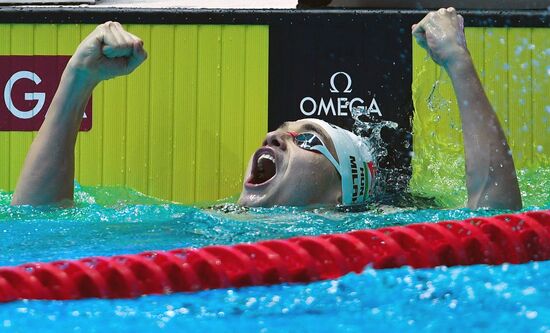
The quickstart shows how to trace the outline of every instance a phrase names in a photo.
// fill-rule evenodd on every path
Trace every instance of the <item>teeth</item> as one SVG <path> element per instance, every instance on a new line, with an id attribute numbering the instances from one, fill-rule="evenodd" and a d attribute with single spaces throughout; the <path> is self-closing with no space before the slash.
<path id="1" fill-rule="evenodd" d="M 275 162 L 275 161 L 274 157 L 268 154 L 262 154 L 258 159 L 257 161 L 259 162 L 264 159 L 267 159 L 273 162 L 274 164 Z"/>
<path id="2" fill-rule="evenodd" d="M 265 159 L 269 160 L 274 163 L 275 163 L 275 161 L 274 157 L 268 154 L 263 154 L 259 156 L 257 160 L 257 167 L 260 172 L 263 172 L 264 168 L 263 167 L 263 163 Z"/>

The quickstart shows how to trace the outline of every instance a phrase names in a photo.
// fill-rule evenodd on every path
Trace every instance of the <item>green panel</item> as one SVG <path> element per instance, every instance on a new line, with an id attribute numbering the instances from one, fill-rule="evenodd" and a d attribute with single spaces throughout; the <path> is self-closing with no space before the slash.
<path id="1" fill-rule="evenodd" d="M 532 109 L 531 82 L 532 78 L 531 71 L 531 59 L 532 55 L 531 38 L 531 29 L 527 28 L 517 28 L 508 30 L 508 50 L 509 68 L 508 75 L 509 93 L 508 97 L 509 119 L 509 141 L 510 147 L 513 153 L 514 160 L 516 168 L 522 168 L 528 165 L 532 160 Z"/>
<path id="2" fill-rule="evenodd" d="M 174 72 L 178 74 L 174 76 L 174 118 L 173 167 L 174 171 L 173 178 L 172 199 L 179 202 L 190 203 L 195 201 L 196 140 L 197 130 L 196 126 L 197 118 L 197 73 L 198 51 L 198 25 L 185 25 L 175 27 L 175 52 L 178 56 L 174 64 Z"/>
<path id="3" fill-rule="evenodd" d="M 196 170 L 196 201 L 209 201 L 218 199 L 219 183 L 219 174 L 220 148 L 219 144 L 220 132 L 220 109 L 221 59 L 221 26 L 199 26 L 198 53 L 198 75 L 197 79 L 198 85 L 197 113 Z"/>
<path id="4" fill-rule="evenodd" d="M 11 167 L 10 158 L 10 138 L 11 132 L 6 132 L 0 131 L 0 190 L 4 190 L 6 191 L 11 189 L 10 184 Z M 0 24 L 0 55 L 9 55 L 11 46 L 11 26 L 7 24 Z"/>
<path id="5" fill-rule="evenodd" d="M 222 29 L 222 70 L 221 95 L 220 162 L 220 186 L 219 197 L 226 197 L 238 193 L 242 183 L 242 171 L 239 167 L 243 159 L 243 153 L 244 139 L 242 133 L 244 133 L 244 115 L 242 111 L 244 108 L 244 101 L 243 97 L 245 93 L 244 85 L 246 32 L 241 26 L 224 26 Z"/>
<path id="6" fill-rule="evenodd" d="M 151 43 L 149 55 L 151 84 L 150 91 L 149 155 L 149 174 L 148 193 L 156 197 L 165 198 L 170 198 L 172 193 L 172 158 L 173 136 L 173 81 L 175 73 L 173 72 L 174 60 L 174 26 L 164 25 L 156 25 L 151 27 Z"/>
<path id="7" fill-rule="evenodd" d="M 92 106 L 93 110 L 92 121 L 92 129 L 87 132 L 80 132 L 78 139 L 78 143 L 80 147 L 80 174 L 78 178 L 80 183 L 88 185 L 98 185 L 102 184 L 103 172 L 103 125 L 104 117 L 103 113 L 104 85 L 102 84 L 95 88 L 92 94 Z M 80 39 L 84 39 L 87 35 L 95 29 L 95 25 L 82 25 Z"/>
<path id="8" fill-rule="evenodd" d="M 22 166 L 26 156 L 27 151 L 32 141 L 32 132 L 12 132 L 10 135 L 10 156 L 9 160 L 10 166 L 10 189 L 14 189 Z M 33 39 L 33 25 L 23 24 L 13 24 L 11 31 L 11 55 L 26 55 L 33 54 L 33 42 L 29 43 L 28 41 Z"/>
<path id="9" fill-rule="evenodd" d="M 269 41 L 268 37 L 269 33 L 267 27 L 259 26 L 249 26 L 246 31 L 246 54 L 245 87 L 244 138 L 244 155 L 242 163 L 244 172 L 248 163 L 250 156 L 260 145 L 267 132 L 268 114 L 268 75 Z"/>
<path id="10" fill-rule="evenodd" d="M 151 61 L 146 61 L 128 77 L 127 84 L 127 113 L 126 120 L 127 124 L 126 131 L 127 138 L 126 145 L 126 185 L 141 192 L 148 193 L 148 188 L 149 160 L 148 161 L 149 149 L 149 117 L 150 97 L 149 92 L 151 88 L 150 75 L 150 71 Z M 131 25 L 127 27 L 129 31 L 143 40 L 145 49 L 150 48 L 151 42 L 150 32 L 151 27 L 147 25 Z"/>
<path id="11" fill-rule="evenodd" d="M 548 165 L 550 152 L 550 29 L 535 29 L 532 34 L 533 54 L 533 60 L 532 103 L 534 118 L 532 131 L 533 135 L 533 150 L 534 160 L 536 165 Z"/>
<path id="12" fill-rule="evenodd" d="M 507 136 L 509 135 L 508 120 L 508 76 L 509 66 L 508 61 L 507 32 L 507 28 L 487 28 L 485 32 L 485 52 L 486 56 L 482 65 L 484 73 L 484 85 L 486 93 L 494 109 L 497 114 L 502 127 Z"/>

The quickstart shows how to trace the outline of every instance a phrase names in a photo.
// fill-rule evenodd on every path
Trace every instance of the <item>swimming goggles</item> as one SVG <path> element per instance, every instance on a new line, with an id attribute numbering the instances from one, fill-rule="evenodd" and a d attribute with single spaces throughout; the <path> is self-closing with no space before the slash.
<path id="1" fill-rule="evenodd" d="M 318 146 L 325 146 L 324 142 L 314 133 L 310 132 L 299 133 L 293 132 L 288 132 L 293 138 L 296 145 L 301 148 L 309 151 L 313 151 L 319 153 L 321 152 L 313 150 L 313 147 Z"/>
<path id="2" fill-rule="evenodd" d="M 297 146 L 305 150 L 306 150 L 322 154 L 338 169 L 339 168 L 339 164 L 335 159 L 325 144 L 317 134 L 312 132 L 296 133 L 298 132 L 288 132 L 292 137 Z"/>

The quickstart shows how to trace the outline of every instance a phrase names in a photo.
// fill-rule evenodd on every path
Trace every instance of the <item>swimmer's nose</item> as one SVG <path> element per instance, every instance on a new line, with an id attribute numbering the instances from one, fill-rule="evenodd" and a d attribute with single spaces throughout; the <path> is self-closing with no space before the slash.
<path id="1" fill-rule="evenodd" d="M 269 146 L 278 148 L 282 150 L 286 150 L 287 149 L 287 145 L 286 141 L 290 136 L 291 135 L 286 132 L 282 132 L 284 131 L 276 130 L 278 131 L 274 131 L 267 133 L 266 137 L 263 143 L 264 146 Z"/>

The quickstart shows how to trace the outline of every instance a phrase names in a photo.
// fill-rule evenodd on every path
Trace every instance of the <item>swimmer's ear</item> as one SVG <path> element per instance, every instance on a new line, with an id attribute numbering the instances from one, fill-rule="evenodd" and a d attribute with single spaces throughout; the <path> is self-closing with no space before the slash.
<path id="1" fill-rule="evenodd" d="M 336 199 L 337 199 L 336 203 L 338 204 L 342 204 L 343 200 L 342 202 L 342 195 L 341 190 L 337 195 Z"/>

